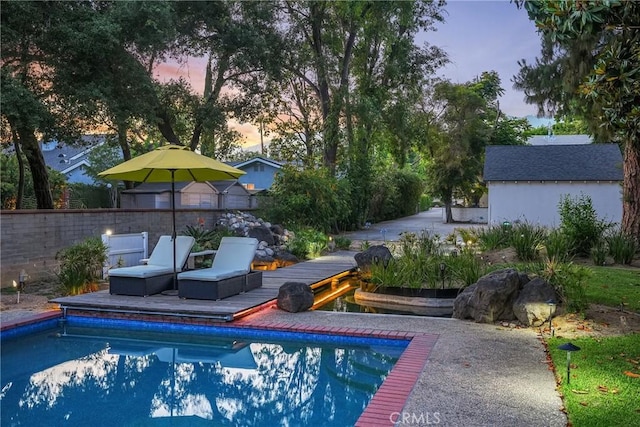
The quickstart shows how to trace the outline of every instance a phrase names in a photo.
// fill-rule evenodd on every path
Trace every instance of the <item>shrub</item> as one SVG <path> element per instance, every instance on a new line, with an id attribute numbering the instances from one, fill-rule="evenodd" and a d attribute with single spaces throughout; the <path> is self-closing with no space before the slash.
<path id="1" fill-rule="evenodd" d="M 317 229 L 327 232 L 332 231 L 337 232 L 340 224 L 345 223 L 350 214 L 350 188 L 347 180 L 339 180 L 329 175 L 327 171 L 320 169 L 298 171 L 286 166 L 281 173 L 277 175 L 268 197 L 262 198 L 260 204 L 265 216 L 273 222 L 285 224 L 290 228 L 303 228 L 308 227 Z"/>
<path id="2" fill-rule="evenodd" d="M 338 249 L 348 250 L 350 248 L 351 244 L 351 240 L 343 236 L 335 236 L 334 239 L 337 250 Z"/>
<path id="3" fill-rule="evenodd" d="M 223 227 L 213 230 L 208 230 L 199 225 L 197 226 L 193 226 L 187 225 L 184 235 L 194 237 L 195 241 L 194 247 L 192 249 L 193 252 L 210 249 L 217 249 L 219 246 L 222 238 L 228 236 L 233 236 L 235 235 L 233 231 Z"/>
<path id="4" fill-rule="evenodd" d="M 88 290 L 87 286 L 100 278 L 103 265 L 108 257 L 107 253 L 108 249 L 104 244 L 100 238 L 89 238 L 82 242 L 62 250 L 57 253 L 55 258 L 60 261 L 60 268 L 57 275 L 61 285 L 67 294 L 74 295 Z"/>
<path id="5" fill-rule="evenodd" d="M 448 257 L 446 264 L 452 278 L 455 283 L 458 283 L 457 287 L 465 287 L 477 282 L 479 278 L 487 273 L 486 268 L 476 256 L 471 251 L 462 251 L 458 256 L 452 257 Z"/>
<path id="6" fill-rule="evenodd" d="M 525 222 L 526 223 L 520 223 L 513 227 L 513 230 L 511 234 L 510 244 L 514 247 L 517 257 L 522 261 L 530 261 L 535 260 L 538 256 L 540 248 L 545 239 L 546 231 L 543 227 L 530 224 Z"/>
<path id="7" fill-rule="evenodd" d="M 287 250 L 297 257 L 303 259 L 310 259 L 319 257 L 323 251 L 327 250 L 329 239 L 327 235 L 319 231 L 309 228 L 304 228 L 294 232 L 294 238 L 287 243 Z"/>
<path id="8" fill-rule="evenodd" d="M 419 209 L 421 212 L 429 210 L 432 206 L 433 205 L 433 201 L 431 196 L 426 194 L 422 194 L 420 197 L 419 205 Z"/>
<path id="9" fill-rule="evenodd" d="M 546 250 L 548 258 L 560 262 L 568 262 L 570 259 L 570 243 L 568 238 L 560 230 L 554 229 L 546 236 L 545 243 Z"/>
<path id="10" fill-rule="evenodd" d="M 578 255 L 587 256 L 591 254 L 591 249 L 602 237 L 605 230 L 612 226 L 612 224 L 598 219 L 595 209 L 593 208 L 591 198 L 584 194 L 579 197 L 574 199 L 567 195 L 560 200 L 559 207 L 559 212 L 561 220 L 560 230 L 569 239 L 571 251 L 571 255 Z"/>
<path id="11" fill-rule="evenodd" d="M 606 261 L 606 257 L 609 251 L 606 241 L 603 239 L 601 239 L 591 247 L 590 254 L 592 260 L 595 265 L 605 265 Z"/>
<path id="12" fill-rule="evenodd" d="M 567 311 L 580 312 L 587 308 L 588 304 L 585 291 L 585 281 L 591 272 L 588 269 L 571 263 L 563 263 L 547 259 L 546 262 L 539 265 L 536 272 L 553 286 L 558 294 L 562 302 L 567 307 Z"/>
<path id="13" fill-rule="evenodd" d="M 624 234 L 621 230 L 615 231 L 617 232 L 612 233 L 605 238 L 608 245 L 609 253 L 617 264 L 630 264 L 638 248 L 636 243 L 632 236 Z"/>
<path id="14" fill-rule="evenodd" d="M 373 185 L 375 192 L 371 199 L 369 210 L 370 214 L 370 218 L 377 222 L 388 220 L 415 214 L 420 202 L 425 186 L 421 176 L 413 172 L 405 170 L 395 170 L 379 174 Z"/>
<path id="15" fill-rule="evenodd" d="M 481 249 L 484 250 L 489 250 L 502 249 L 508 247 L 512 230 L 511 226 L 500 225 L 498 226 L 494 225 L 486 228 L 474 228 L 473 232 Z"/>

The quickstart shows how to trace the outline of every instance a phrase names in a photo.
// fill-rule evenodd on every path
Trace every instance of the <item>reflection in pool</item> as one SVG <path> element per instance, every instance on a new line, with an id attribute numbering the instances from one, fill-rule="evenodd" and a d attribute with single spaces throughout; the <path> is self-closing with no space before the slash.
<path id="1" fill-rule="evenodd" d="M 318 341 L 318 336 L 298 334 L 293 338 L 284 333 L 264 339 L 248 336 L 246 330 L 234 335 L 233 328 L 225 328 L 224 335 L 201 334 L 197 335 L 171 334 L 154 331 L 138 332 L 126 330 L 64 326 L 59 328 L 4 341 L 2 345 L 1 424 L 35 426 L 53 425 L 86 426 L 226 425 L 353 425 L 406 346 L 406 342 L 360 339 L 353 343 L 343 338 L 338 342 Z"/>

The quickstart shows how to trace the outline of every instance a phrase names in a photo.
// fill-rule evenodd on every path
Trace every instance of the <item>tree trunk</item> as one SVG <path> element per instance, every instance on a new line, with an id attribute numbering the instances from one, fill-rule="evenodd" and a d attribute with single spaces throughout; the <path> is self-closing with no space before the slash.
<path id="1" fill-rule="evenodd" d="M 447 200 L 449 201 L 445 201 L 445 208 L 446 218 L 445 223 L 450 224 L 448 223 L 453 223 L 452 210 L 452 204 L 451 200 Z"/>
<path id="2" fill-rule="evenodd" d="M 16 130 L 26 158 L 28 162 L 32 176 L 35 195 L 36 199 L 37 209 L 53 209 L 54 207 L 47 168 L 38 142 L 35 136 L 35 132 L 24 127 L 19 127 Z"/>
<path id="3" fill-rule="evenodd" d="M 128 126 L 125 121 L 119 120 L 117 124 L 118 132 L 118 142 L 123 154 L 124 161 L 127 161 L 131 159 L 131 154 L 130 147 L 128 143 L 127 136 Z M 134 189 L 134 184 L 130 181 L 124 181 L 125 189 Z"/>
<path id="4" fill-rule="evenodd" d="M 22 209 L 24 195 L 25 177 L 25 168 L 21 149 L 18 134 L 12 126 L 11 131 L 14 142 L 14 146 L 18 165 L 18 173 L 19 173 L 17 190 L 16 197 L 16 202 L 15 209 L 17 210 Z"/>
<path id="5" fill-rule="evenodd" d="M 623 171 L 624 180 L 623 183 L 623 214 L 621 228 L 622 232 L 633 237 L 640 244 L 640 141 L 635 141 L 631 140 L 626 142 L 624 150 Z"/>

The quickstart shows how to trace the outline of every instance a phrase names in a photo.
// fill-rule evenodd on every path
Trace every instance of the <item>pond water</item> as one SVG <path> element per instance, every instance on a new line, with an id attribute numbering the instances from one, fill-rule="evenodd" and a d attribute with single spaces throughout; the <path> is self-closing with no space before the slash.
<path id="1" fill-rule="evenodd" d="M 222 328 L 224 332 L 171 333 L 70 323 L 55 328 L 3 340 L 1 349 L 2 369 L 0 404 L 2 426 L 93 426 L 224 425 L 260 426 L 295 425 L 341 426 L 354 424 L 407 345 L 406 341 L 323 336 L 306 334 L 264 333 L 244 329 Z"/>
<path id="2" fill-rule="evenodd" d="M 356 301 L 354 295 L 356 290 L 360 288 L 360 280 L 347 279 L 343 281 L 336 287 L 328 285 L 316 290 L 314 294 L 316 303 L 313 310 L 340 312 L 351 312 L 375 314 L 387 314 L 416 315 L 434 317 L 451 317 L 453 308 L 425 307 L 414 305 L 400 305 L 396 303 L 386 303 L 383 301 Z"/>

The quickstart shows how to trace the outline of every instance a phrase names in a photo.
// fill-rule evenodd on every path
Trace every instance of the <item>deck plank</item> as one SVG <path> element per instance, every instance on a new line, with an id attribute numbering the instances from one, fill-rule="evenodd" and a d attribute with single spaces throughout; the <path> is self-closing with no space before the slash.
<path id="1" fill-rule="evenodd" d="M 329 281 L 334 277 L 354 269 L 356 265 L 354 259 L 355 252 L 347 251 L 339 251 L 329 255 L 303 262 L 287 267 L 270 271 L 263 271 L 263 287 L 254 290 L 217 301 L 186 299 L 161 294 L 144 297 L 117 295 L 112 295 L 107 291 L 102 291 L 73 296 L 56 298 L 50 301 L 59 304 L 68 310 L 111 312 L 149 314 L 167 316 L 187 316 L 218 319 L 228 321 L 232 320 L 242 313 L 269 302 L 275 300 L 280 286 L 288 281 L 296 281 L 305 283 L 311 286 Z"/>

